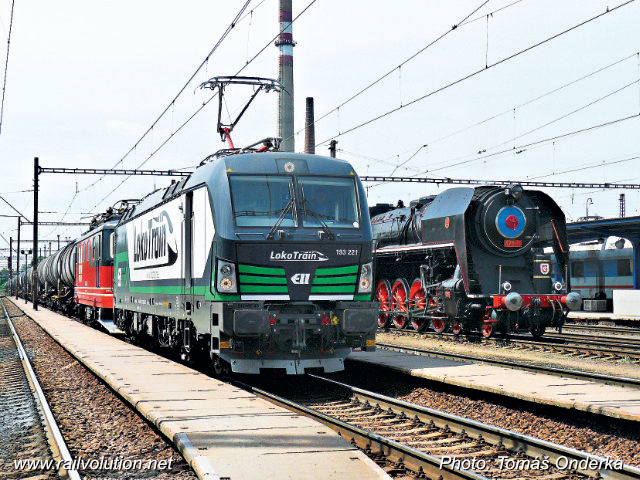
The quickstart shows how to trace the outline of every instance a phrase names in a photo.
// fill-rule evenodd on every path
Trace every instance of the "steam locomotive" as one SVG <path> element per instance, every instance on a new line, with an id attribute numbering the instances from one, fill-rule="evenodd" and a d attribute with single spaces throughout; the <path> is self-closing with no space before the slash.
<path id="1" fill-rule="evenodd" d="M 548 326 L 562 326 L 569 310 L 578 309 L 581 303 L 579 294 L 571 292 L 568 265 L 569 250 L 564 214 L 555 202 L 542 191 L 524 190 L 519 184 L 506 187 L 488 186 L 449 189 L 436 196 L 427 196 L 411 202 L 408 207 L 379 204 L 371 208 L 376 274 L 376 298 L 379 304 L 378 325 L 384 328 L 392 325 L 399 329 L 411 326 L 418 331 L 431 327 L 438 333 L 451 329 L 454 334 L 475 330 L 488 337 L 497 332 L 530 331 L 534 337 L 542 336 Z M 551 244 L 558 267 L 542 249 Z"/>
<path id="2" fill-rule="evenodd" d="M 310 155 L 268 152 L 242 153 L 205 159 L 192 175 L 167 187 L 154 191 L 140 201 L 108 213 L 94 227 L 76 241 L 38 265 L 40 296 L 46 305 L 122 331 L 135 340 L 172 349 L 191 359 L 202 355 L 211 359 L 215 370 L 257 374 L 262 369 L 283 369 L 289 374 L 303 374 L 307 368 L 330 372 L 344 370 L 344 358 L 354 349 L 375 350 L 377 305 L 371 301 L 373 282 L 372 235 L 364 190 L 352 167 L 346 161 Z M 23 295 L 28 287 L 24 272 L 17 281 Z"/>

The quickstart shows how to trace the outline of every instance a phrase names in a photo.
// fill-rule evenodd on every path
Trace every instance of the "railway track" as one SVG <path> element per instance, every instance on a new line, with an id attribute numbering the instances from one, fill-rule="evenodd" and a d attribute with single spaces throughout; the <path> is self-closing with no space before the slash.
<path id="1" fill-rule="evenodd" d="M 619 463 L 614 471 L 604 458 L 507 430 L 396 399 L 315 375 L 308 375 L 314 382 L 301 394 L 299 389 L 292 395 L 286 392 L 273 393 L 254 386 L 244 386 L 265 399 L 320 421 L 336 431 L 381 464 L 393 475 L 409 475 L 416 478 L 449 479 L 517 478 L 574 479 L 599 478 L 623 480 L 640 479 L 640 469 Z M 562 468 L 571 465 L 576 468 Z"/>
<path id="2" fill-rule="evenodd" d="M 552 340 L 562 340 L 566 342 L 579 342 L 588 345 L 595 345 L 609 347 L 634 349 L 632 348 L 640 348 L 640 338 L 633 338 L 613 336 L 601 336 L 573 333 L 548 333 L 542 338 L 543 342 L 545 339 Z"/>
<path id="3" fill-rule="evenodd" d="M 636 328 L 605 325 L 588 325 L 572 323 L 565 323 L 562 328 L 565 332 L 566 330 L 575 331 L 592 331 L 600 333 L 609 333 L 617 335 L 624 335 L 632 337 L 640 337 L 640 328 Z"/>
<path id="4" fill-rule="evenodd" d="M 49 406 L 18 334 L 4 305 L 4 301 L 0 299 L 1 308 L 0 315 L 0 398 L 0 409 L 3 413 L 1 422 L 0 435 L 2 442 L 8 446 L 2 449 L 2 478 L 24 478 L 24 474 L 30 476 L 38 475 L 37 479 L 58 478 L 58 469 L 52 465 L 46 468 L 42 462 L 38 468 L 34 462 L 62 461 L 72 463 L 72 458 Z M 81 480 L 76 470 L 66 470 L 65 475 L 71 480 Z M 24 461 L 22 470 L 16 465 L 15 460 Z M 32 462 L 30 469 L 25 462 Z M 14 476 L 9 472 L 16 472 Z"/>
<path id="5" fill-rule="evenodd" d="M 495 337 L 487 339 L 479 335 L 475 336 L 456 336 L 450 333 L 420 332 L 404 329 L 394 329 L 387 332 L 395 334 L 438 339 L 442 340 L 460 342 L 466 341 L 470 342 L 516 349 L 539 350 L 545 352 L 557 353 L 586 358 L 595 358 L 607 360 L 617 360 L 624 359 L 636 363 L 640 363 L 640 340 L 614 338 L 609 343 L 609 337 L 603 339 L 588 335 L 558 334 L 546 334 L 540 339 L 512 335 L 503 338 Z"/>
<path id="6" fill-rule="evenodd" d="M 550 367 L 541 365 L 482 357 L 482 356 L 446 352 L 439 350 L 412 347 L 383 342 L 377 342 L 379 348 L 412 354 L 433 356 L 450 359 L 470 361 L 496 365 L 509 368 L 531 371 L 537 373 L 542 373 L 585 380 L 617 385 L 631 388 L 640 389 L 640 379 L 635 378 L 625 377 L 561 368 Z"/>

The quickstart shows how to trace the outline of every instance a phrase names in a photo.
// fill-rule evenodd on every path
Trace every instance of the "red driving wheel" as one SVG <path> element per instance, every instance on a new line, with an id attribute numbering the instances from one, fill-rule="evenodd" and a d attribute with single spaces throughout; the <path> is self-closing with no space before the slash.
<path id="1" fill-rule="evenodd" d="M 392 310 L 395 312 L 393 316 L 393 323 L 397 329 L 404 329 L 408 323 L 408 306 L 407 302 L 408 296 L 408 290 L 407 282 L 403 279 L 397 279 L 394 283 L 391 296 Z"/>
<path id="2" fill-rule="evenodd" d="M 461 333 L 462 333 L 462 325 L 460 322 L 454 321 L 452 324 L 452 330 L 453 334 L 457 336 L 458 335 Z"/>
<path id="3" fill-rule="evenodd" d="M 376 291 L 376 298 L 378 302 L 379 306 L 378 323 L 379 327 L 383 328 L 388 327 L 390 319 L 389 313 L 384 313 L 390 311 L 391 307 L 391 290 L 389 282 L 387 280 L 383 280 L 379 282 Z"/>
<path id="4" fill-rule="evenodd" d="M 444 332 L 444 331 L 446 327 L 446 322 L 444 318 L 437 317 L 432 319 L 432 326 L 435 332 L 440 333 Z"/>
<path id="5" fill-rule="evenodd" d="M 489 338 L 493 335 L 494 329 L 494 324 L 491 322 L 484 322 L 481 328 L 482 334 L 484 338 Z"/>
<path id="6" fill-rule="evenodd" d="M 420 279 L 416 278 L 412 283 L 409 293 L 409 303 L 410 309 L 424 311 L 427 304 L 425 291 L 424 290 Z M 426 319 L 423 317 L 418 317 L 414 314 L 411 319 L 411 323 L 414 329 L 418 331 L 424 330 L 426 323 Z"/>

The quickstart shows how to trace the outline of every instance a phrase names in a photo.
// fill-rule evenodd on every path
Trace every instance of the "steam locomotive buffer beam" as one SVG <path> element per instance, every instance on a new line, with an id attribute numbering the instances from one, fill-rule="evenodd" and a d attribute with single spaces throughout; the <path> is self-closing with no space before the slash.
<path id="1" fill-rule="evenodd" d="M 44 308 L 35 311 L 28 305 L 22 309 L 72 355 L 105 382 L 172 442 L 201 479 L 227 478 L 235 480 L 302 478 L 311 480 L 338 479 L 380 480 L 390 478 L 367 456 L 329 428 L 305 416 L 296 414 L 232 385 L 220 381 L 148 351 L 129 344 Z"/>
<path id="2" fill-rule="evenodd" d="M 640 184 L 604 183 L 583 183 L 561 182 L 549 182 L 518 180 L 493 180 L 471 179 L 460 179 L 445 177 L 407 177 L 385 176 L 360 176 L 360 180 L 364 182 L 390 183 L 418 183 L 441 184 L 476 185 L 497 185 L 501 186 L 518 185 L 525 187 L 569 188 L 574 189 L 640 189 Z"/>
<path id="3" fill-rule="evenodd" d="M 379 349 L 374 352 L 361 352 L 353 353 L 346 359 L 377 367 L 386 367 L 412 376 L 462 387 L 567 409 L 575 409 L 600 415 L 640 422 L 640 389 L 635 387 L 617 386 L 597 381 L 581 380 L 571 377 L 504 367 L 468 360 L 445 358 L 416 354 L 411 347 L 390 346 L 384 349 L 383 344 L 378 343 Z"/>

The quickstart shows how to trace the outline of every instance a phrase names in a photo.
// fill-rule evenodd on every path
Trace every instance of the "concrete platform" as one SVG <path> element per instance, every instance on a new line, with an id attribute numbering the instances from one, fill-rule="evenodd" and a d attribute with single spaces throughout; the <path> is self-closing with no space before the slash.
<path id="1" fill-rule="evenodd" d="M 130 404 L 174 443 L 201 480 L 228 478 L 232 480 L 261 479 L 390 479 L 373 461 L 326 426 L 261 399 L 252 394 L 188 368 L 40 307 L 38 311 L 33 310 L 31 304 L 17 303 L 18 307 L 34 320 L 70 353 L 127 400 Z"/>
<path id="2" fill-rule="evenodd" d="M 618 386 L 547 374 L 543 374 L 473 362 L 405 353 L 378 348 L 375 352 L 355 352 L 348 356 L 348 360 L 394 369 L 409 375 L 467 388 L 484 391 L 544 404 L 570 409 L 585 411 L 640 422 L 640 389 Z"/>

